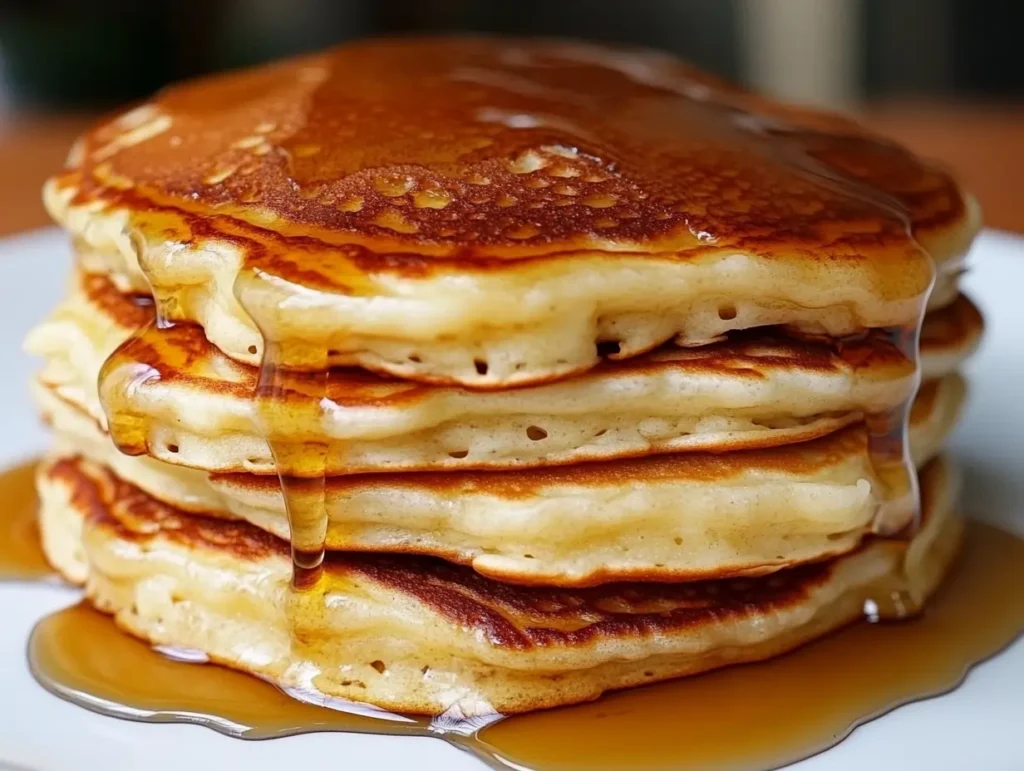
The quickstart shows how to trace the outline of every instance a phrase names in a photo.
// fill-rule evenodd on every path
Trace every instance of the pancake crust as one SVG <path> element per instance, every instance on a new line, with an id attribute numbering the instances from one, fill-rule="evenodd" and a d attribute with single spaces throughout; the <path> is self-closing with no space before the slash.
<path id="1" fill-rule="evenodd" d="M 705 343 L 730 330 L 785 322 L 832 335 L 916 322 L 932 281 L 934 256 L 947 300 L 951 275 L 977 228 L 978 212 L 948 175 L 843 118 L 774 104 L 713 80 L 666 55 L 573 43 L 443 38 L 354 43 L 312 56 L 170 88 L 139 108 L 97 126 L 83 137 L 44 195 L 54 217 L 71 231 L 86 258 L 118 277 L 122 285 L 141 288 L 143 272 L 167 318 L 200 322 L 209 338 L 232 358 L 255 364 L 269 341 L 272 359 L 288 367 L 316 370 L 328 364 L 354 364 L 408 378 L 492 388 L 559 378 L 597 364 L 596 341 L 616 341 L 620 358 L 634 356 L 674 337 L 689 345 Z"/>
<path id="2" fill-rule="evenodd" d="M 355 42 L 319 54 L 167 88 L 143 106 L 97 126 L 81 139 L 70 175 L 82 198 L 104 200 L 123 184 L 139 197 L 212 217 L 231 208 L 240 219 L 302 227 L 301 233 L 372 245 L 374 253 L 353 251 L 363 270 L 429 271 L 431 256 L 469 264 L 495 257 L 513 259 L 585 248 L 636 246 L 642 251 L 664 239 L 692 248 L 710 240 L 737 251 L 802 247 L 809 252 L 840 249 L 875 252 L 890 244 L 907 247 L 905 221 L 909 218 L 923 243 L 966 217 L 964 201 L 951 177 L 844 117 L 786 107 L 742 92 L 664 54 L 566 42 L 459 38 Z M 585 194 L 536 183 L 539 167 L 564 186 L 580 186 Z M 408 202 L 404 229 L 386 218 Z M 834 175 L 832 185 L 810 179 L 812 171 Z M 877 228 L 868 235 L 861 229 L 868 220 Z"/>
<path id="3" fill-rule="evenodd" d="M 516 583 L 579 586 L 625 579 L 669 581 L 766 574 L 791 566 L 849 552 L 873 529 L 892 533 L 905 523 L 902 510 L 879 515 L 879 493 L 862 429 L 855 427 L 815 441 L 773 449 L 720 454 L 698 453 L 513 472 L 462 472 L 358 475 L 329 478 L 323 486 L 316 482 L 290 483 L 291 501 L 323 508 L 327 517 L 326 546 L 333 550 L 430 554 L 469 566 L 481 574 Z M 118 452 L 96 422 L 48 389 L 36 388 L 36 400 L 58 436 L 53 453 L 66 457 L 80 454 L 109 467 L 123 479 L 177 508 L 247 521 L 286 541 L 290 531 L 277 478 L 244 474 L 214 475 Z M 911 413 L 911 448 L 919 466 L 936 455 L 955 422 L 964 394 L 963 381 L 956 375 L 924 387 Z"/>
<path id="4" fill-rule="evenodd" d="M 964 295 L 960 295 L 952 305 L 928 313 L 922 326 L 919 343 L 921 376 L 924 381 L 947 373 L 957 367 L 977 349 L 984 330 L 984 319 L 979 309 Z"/>
<path id="5" fill-rule="evenodd" d="M 161 504 L 101 468 L 78 459 L 51 462 L 40 473 L 42 531 L 81 528 L 87 595 L 99 609 L 112 613 L 121 627 L 154 643 L 199 649 L 215 661 L 258 674 L 280 685 L 408 712 L 470 717 L 495 712 L 512 713 L 593 699 L 605 691 L 774 656 L 859 618 L 866 598 L 889 596 L 897 572 L 906 575 L 908 595 L 920 602 L 933 591 L 952 562 L 962 525 L 954 513 L 952 474 L 943 460 L 931 463 L 922 474 L 925 522 L 913 541 L 877 540 L 838 560 L 784 571 L 765 580 L 737 580 L 681 585 L 620 584 L 571 591 L 507 586 L 429 558 L 331 555 L 319 591 L 296 596 L 288 590 L 290 563 L 285 544 L 251 526 L 189 515 Z M 58 568 L 72 575 L 64 554 L 50 554 Z"/>
<path id="6" fill-rule="evenodd" d="M 662 348 L 629 361 L 606 361 L 589 372 L 565 382 L 492 393 L 404 382 L 352 369 L 335 369 L 326 377 L 292 372 L 279 377 L 275 420 L 267 422 L 255 403 L 259 371 L 223 356 L 194 325 L 145 329 L 133 342 L 122 344 L 138 327 L 152 321 L 153 310 L 143 297 L 124 295 L 101 275 L 78 273 L 65 302 L 28 337 L 27 348 L 47 361 L 42 380 L 106 425 L 123 451 L 148 454 L 170 463 L 217 472 L 277 473 L 266 434 L 278 445 L 278 464 L 287 475 L 319 475 L 323 457 L 328 475 L 382 471 L 533 467 L 679 451 L 752 449 L 812 439 L 860 419 L 864 412 L 883 410 L 901 403 L 911 384 L 909 363 L 888 343 L 874 338 L 845 343 L 840 357 L 832 345 L 792 340 L 774 332 L 734 333 L 727 341 L 696 349 Z M 922 336 L 922 366 L 927 378 L 936 378 L 953 371 L 981 333 L 981 319 L 965 297 L 951 307 L 927 315 Z"/>

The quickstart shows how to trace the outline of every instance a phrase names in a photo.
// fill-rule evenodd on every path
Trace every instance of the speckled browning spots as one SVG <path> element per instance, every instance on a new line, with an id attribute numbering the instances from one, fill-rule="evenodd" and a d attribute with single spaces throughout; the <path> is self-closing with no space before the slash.
<path id="1" fill-rule="evenodd" d="M 637 243 L 690 237 L 689 246 L 733 246 L 769 253 L 781 243 L 847 257 L 887 250 L 913 250 L 906 231 L 907 218 L 920 228 L 943 227 L 963 216 L 964 202 L 951 179 L 895 145 L 877 140 L 849 121 L 804 110 L 788 109 L 740 92 L 664 55 L 549 42 L 515 42 L 528 56 L 506 56 L 508 44 L 492 40 L 451 38 L 357 43 L 303 58 L 167 89 L 146 105 L 90 131 L 76 156 L 82 170 L 80 199 L 109 198 L 125 188 L 198 213 L 215 207 L 252 222 L 252 207 L 272 212 L 282 221 L 314 231 L 359 232 L 399 242 L 468 254 L 552 243 L 583 244 L 595 238 Z"/>

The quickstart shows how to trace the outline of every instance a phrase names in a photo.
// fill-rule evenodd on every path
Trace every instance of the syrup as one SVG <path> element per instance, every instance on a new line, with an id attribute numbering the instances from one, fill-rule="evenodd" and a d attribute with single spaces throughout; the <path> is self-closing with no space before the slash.
<path id="1" fill-rule="evenodd" d="M 881 503 L 875 517 L 874 530 L 878 535 L 910 538 L 918 531 L 921 521 L 921 496 L 917 470 L 910 448 L 910 426 L 911 410 L 921 384 L 919 340 L 927 303 L 923 300 L 919 304 L 917 324 L 913 326 L 874 330 L 868 333 L 886 339 L 910 365 L 913 377 L 902 402 L 894 408 L 866 413 L 865 418 L 870 462 L 879 482 Z M 905 576 L 894 576 L 890 586 L 885 589 L 885 595 L 875 598 L 899 617 L 912 615 L 921 609 L 923 598 L 914 595 Z"/>
<path id="2" fill-rule="evenodd" d="M 902 534 L 909 537 L 916 533 L 921 521 L 920 495 L 915 464 L 911 456 L 909 438 L 910 413 L 920 385 L 919 340 L 925 305 L 921 304 L 919 321 L 915 326 L 882 330 L 881 333 L 912 366 L 913 381 L 901 404 L 892 409 L 868 413 L 865 418 L 871 462 L 882 487 L 884 501 L 876 518 L 875 531 L 883 535 Z"/>
<path id="3" fill-rule="evenodd" d="M 29 663 L 39 683 L 58 696 L 105 714 L 142 721 L 198 723 L 233 736 L 256 739 L 319 731 L 335 731 L 440 736 L 498 768 L 512 767 L 542 771 L 570 769 L 769 769 L 801 759 L 835 745 L 857 726 L 900 705 L 948 691 L 960 682 L 969 668 L 1007 646 L 1024 628 L 1024 541 L 989 525 L 970 523 L 961 562 L 921 615 L 895 623 L 861 623 L 777 658 L 606 696 L 596 702 L 508 718 L 466 735 L 416 716 L 354 714 L 298 701 L 254 677 L 213 665 L 171 660 L 117 629 L 109 618 L 81 603 L 40 620 L 29 642 Z"/>
<path id="4" fill-rule="evenodd" d="M 0 522 L 0 581 L 36 581 L 57 576 L 43 555 L 36 516 L 37 502 L 34 485 L 36 462 L 27 462 L 0 473 L 0 497 L 4 502 L 4 514 Z"/>
<path id="5" fill-rule="evenodd" d="M 327 443 L 296 444 L 278 441 L 277 437 L 288 436 L 288 426 L 291 422 L 291 412 L 281 409 L 279 400 L 285 387 L 281 382 L 284 374 L 278 364 L 278 347 L 268 342 L 265 348 L 257 391 L 257 406 L 263 426 L 264 437 L 271 449 L 277 470 L 288 518 L 293 570 L 292 585 L 295 590 L 307 590 L 315 586 L 322 572 L 328 523 L 326 505 Z M 325 350 L 322 366 L 307 376 L 311 389 L 308 401 L 320 410 L 326 398 L 329 372 Z M 300 467 L 311 470 L 311 478 L 305 479 L 290 475 L 288 470 Z"/>

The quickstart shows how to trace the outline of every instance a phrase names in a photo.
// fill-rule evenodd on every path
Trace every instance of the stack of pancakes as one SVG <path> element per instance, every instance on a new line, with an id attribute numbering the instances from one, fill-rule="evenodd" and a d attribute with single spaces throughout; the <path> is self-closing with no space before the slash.
<path id="1" fill-rule="evenodd" d="M 33 393 L 57 440 L 39 475 L 44 545 L 53 564 L 130 633 L 258 674 L 302 696 L 367 702 L 388 709 L 460 716 L 515 712 L 595 698 L 601 692 L 777 654 L 860 617 L 866 602 L 883 616 L 911 611 L 933 590 L 951 562 L 959 539 L 951 471 L 938 454 L 965 397 L 958 366 L 981 337 L 982 318 L 956 285 L 979 215 L 948 175 L 843 118 L 778 105 L 741 92 L 664 55 L 579 44 L 469 38 L 371 42 L 173 88 L 86 133 L 44 193 L 49 211 L 70 234 L 77 261 L 67 298 L 27 342 L 46 361 Z M 904 449 L 920 471 L 920 508 L 903 465 Z"/>

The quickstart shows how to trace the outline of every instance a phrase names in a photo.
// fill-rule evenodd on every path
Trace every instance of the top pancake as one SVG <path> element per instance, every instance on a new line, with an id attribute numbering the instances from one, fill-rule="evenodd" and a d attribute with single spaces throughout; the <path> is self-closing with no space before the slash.
<path id="1" fill-rule="evenodd" d="M 47 186 L 49 210 L 76 235 L 80 248 L 127 285 L 138 287 L 145 272 L 165 316 L 201 322 L 211 340 L 233 358 L 256 364 L 268 339 L 276 363 L 305 370 L 350 363 L 416 379 L 492 387 L 557 378 L 596 364 L 595 341 L 616 341 L 620 358 L 634 355 L 675 336 L 688 345 L 704 343 L 731 329 L 785 322 L 832 335 L 916 322 L 933 278 L 932 254 L 945 279 L 977 228 L 977 213 L 948 176 L 843 118 L 776 105 L 726 86 L 665 55 L 569 43 L 447 38 L 357 43 L 303 58 L 168 89 L 143 106 L 96 127 L 74 148 L 68 169 Z"/>

